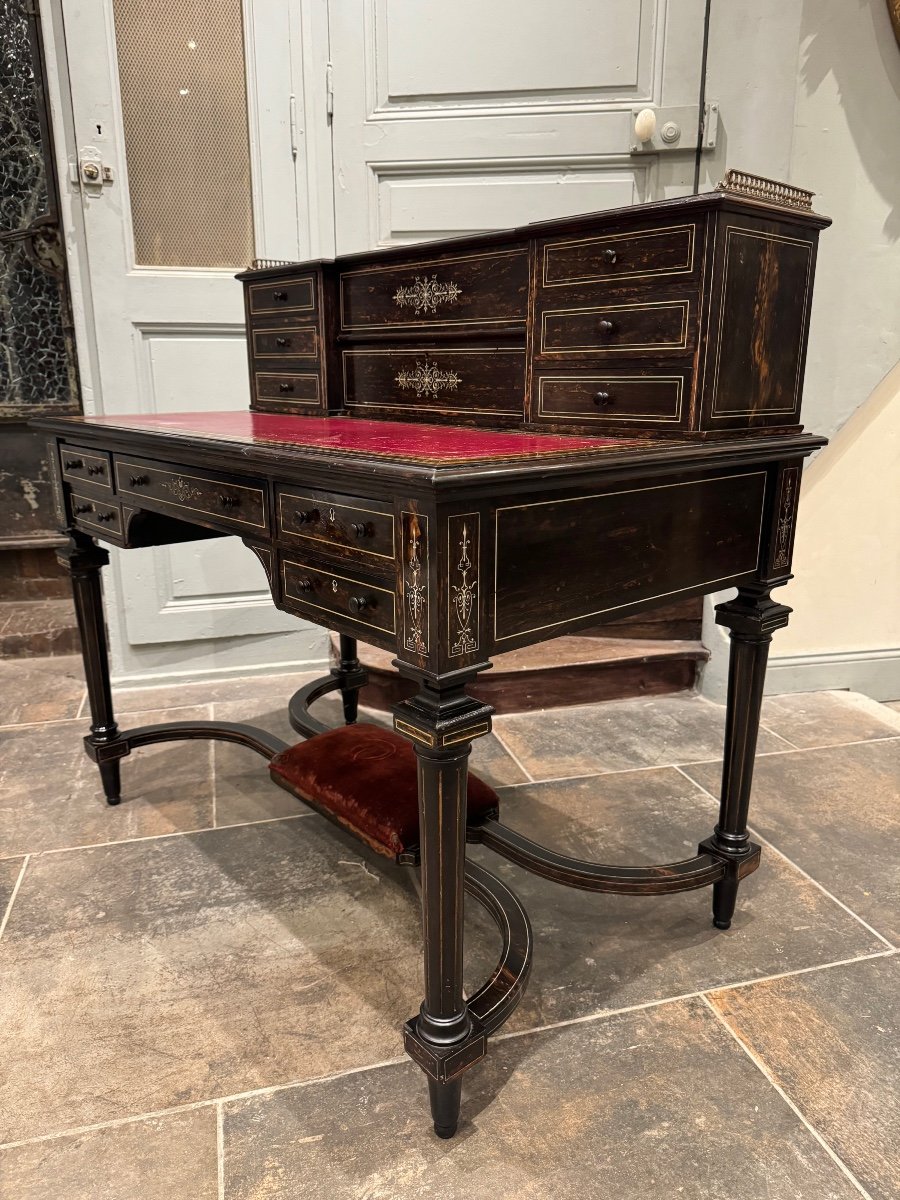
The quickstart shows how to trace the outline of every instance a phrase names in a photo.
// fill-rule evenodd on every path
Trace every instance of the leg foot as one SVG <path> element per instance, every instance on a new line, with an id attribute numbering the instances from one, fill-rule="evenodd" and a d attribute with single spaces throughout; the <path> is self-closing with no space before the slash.
<path id="1" fill-rule="evenodd" d="M 713 885 L 713 925 L 718 929 L 725 930 L 730 928 L 736 905 L 738 890 L 738 879 L 736 875 L 720 880 Z"/>
<path id="2" fill-rule="evenodd" d="M 121 804 L 121 779 L 120 760 L 116 759 L 98 764 L 107 805 L 114 806 Z"/>
<path id="3" fill-rule="evenodd" d="M 428 1082 L 432 1116 L 436 1135 L 443 1139 L 451 1139 L 457 1131 L 460 1111 L 462 1082 L 461 1078 L 442 1083 L 429 1077 Z"/>

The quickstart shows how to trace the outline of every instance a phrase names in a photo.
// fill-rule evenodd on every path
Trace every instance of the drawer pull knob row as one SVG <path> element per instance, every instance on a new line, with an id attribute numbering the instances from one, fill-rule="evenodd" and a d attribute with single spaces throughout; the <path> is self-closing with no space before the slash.
<path id="1" fill-rule="evenodd" d="M 614 323 L 608 319 L 602 319 L 599 323 L 599 328 L 602 333 L 608 335 L 614 331 L 615 327 Z"/>
<path id="2" fill-rule="evenodd" d="M 289 347 L 291 343 L 291 339 L 283 336 L 278 336 L 275 340 L 276 347 L 283 348 Z"/>
<path id="3" fill-rule="evenodd" d="M 298 524 L 314 523 L 319 520 L 319 512 L 316 508 L 311 510 L 297 510 L 294 515 Z"/>
<path id="4" fill-rule="evenodd" d="M 129 486 L 134 487 L 146 486 L 149 482 L 149 477 L 145 475 L 132 475 L 129 479 Z"/>
<path id="5" fill-rule="evenodd" d="M 289 393 L 294 391 L 294 385 L 292 381 L 284 381 L 279 383 L 279 391 L 283 393 Z"/>
<path id="6" fill-rule="evenodd" d="M 601 408 L 611 407 L 614 402 L 609 392 L 605 391 L 600 391 L 595 394 L 593 400 L 594 404 Z"/>
<path id="7" fill-rule="evenodd" d="M 353 522 L 351 528 L 356 537 L 361 538 L 371 536 L 373 532 L 371 526 L 367 523 L 363 523 Z"/>
<path id="8" fill-rule="evenodd" d="M 362 596 L 352 596 L 349 601 L 349 608 L 352 614 L 357 614 L 363 612 L 371 607 L 371 602 L 369 598 Z"/>
<path id="9" fill-rule="evenodd" d="M 240 498 L 232 495 L 220 494 L 219 499 L 222 506 L 227 508 L 238 507 L 240 506 Z"/>
<path id="10" fill-rule="evenodd" d="M 611 265 L 616 263 L 617 259 L 617 252 L 613 249 L 607 248 L 602 251 L 601 256 L 604 262 Z"/>
<path id="11" fill-rule="evenodd" d="M 93 476 L 98 476 L 104 474 L 105 467 L 101 464 L 88 466 L 88 475 Z"/>
<path id="12" fill-rule="evenodd" d="M 77 504 L 73 506 L 73 512 L 77 515 L 85 514 L 93 511 L 94 507 L 92 503 L 85 503 L 83 504 Z"/>
<path id="13" fill-rule="evenodd" d="M 79 458 L 69 459 L 64 460 L 64 468 L 67 470 L 78 470 L 82 469 L 84 465 L 83 460 Z"/>

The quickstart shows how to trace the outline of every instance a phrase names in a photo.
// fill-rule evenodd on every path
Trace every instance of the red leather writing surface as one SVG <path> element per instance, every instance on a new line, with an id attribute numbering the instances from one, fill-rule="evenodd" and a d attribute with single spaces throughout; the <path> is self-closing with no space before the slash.
<path id="1" fill-rule="evenodd" d="M 335 417 L 287 416 L 236 411 L 102 416 L 87 418 L 85 424 L 250 444 L 277 445 L 433 465 L 522 460 L 642 444 L 639 439 L 562 436 L 512 431 L 502 432 L 470 428 Z"/>

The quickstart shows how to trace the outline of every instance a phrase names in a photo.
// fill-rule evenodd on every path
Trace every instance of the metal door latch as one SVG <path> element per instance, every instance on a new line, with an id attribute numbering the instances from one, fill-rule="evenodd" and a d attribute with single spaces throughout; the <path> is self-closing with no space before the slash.
<path id="1" fill-rule="evenodd" d="M 104 164 L 99 152 L 93 147 L 84 147 L 79 153 L 77 162 L 70 163 L 69 176 L 71 183 L 88 191 L 101 191 L 104 185 L 111 185 L 114 181 L 114 175 L 112 167 Z"/>
<path id="2" fill-rule="evenodd" d="M 716 144 L 719 106 L 717 102 L 710 102 L 704 105 L 702 130 L 700 126 L 700 110 L 698 105 L 662 108 L 651 106 L 631 109 L 633 125 L 630 151 L 632 155 L 645 154 L 657 154 L 676 151 L 695 151 L 699 146 L 702 151 L 714 149 Z"/>

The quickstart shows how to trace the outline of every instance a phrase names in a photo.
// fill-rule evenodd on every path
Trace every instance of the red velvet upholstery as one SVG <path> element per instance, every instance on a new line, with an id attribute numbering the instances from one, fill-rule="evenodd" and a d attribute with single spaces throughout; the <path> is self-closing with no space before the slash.
<path id="1" fill-rule="evenodd" d="M 276 755 L 269 764 L 272 780 L 316 809 L 325 812 L 380 853 L 393 857 L 418 844 L 418 803 L 416 758 L 412 745 L 397 733 L 372 724 L 362 723 L 338 728 L 308 739 Z M 468 778 L 468 820 L 476 820 L 499 807 L 499 797 L 489 785 L 470 772 Z"/>

